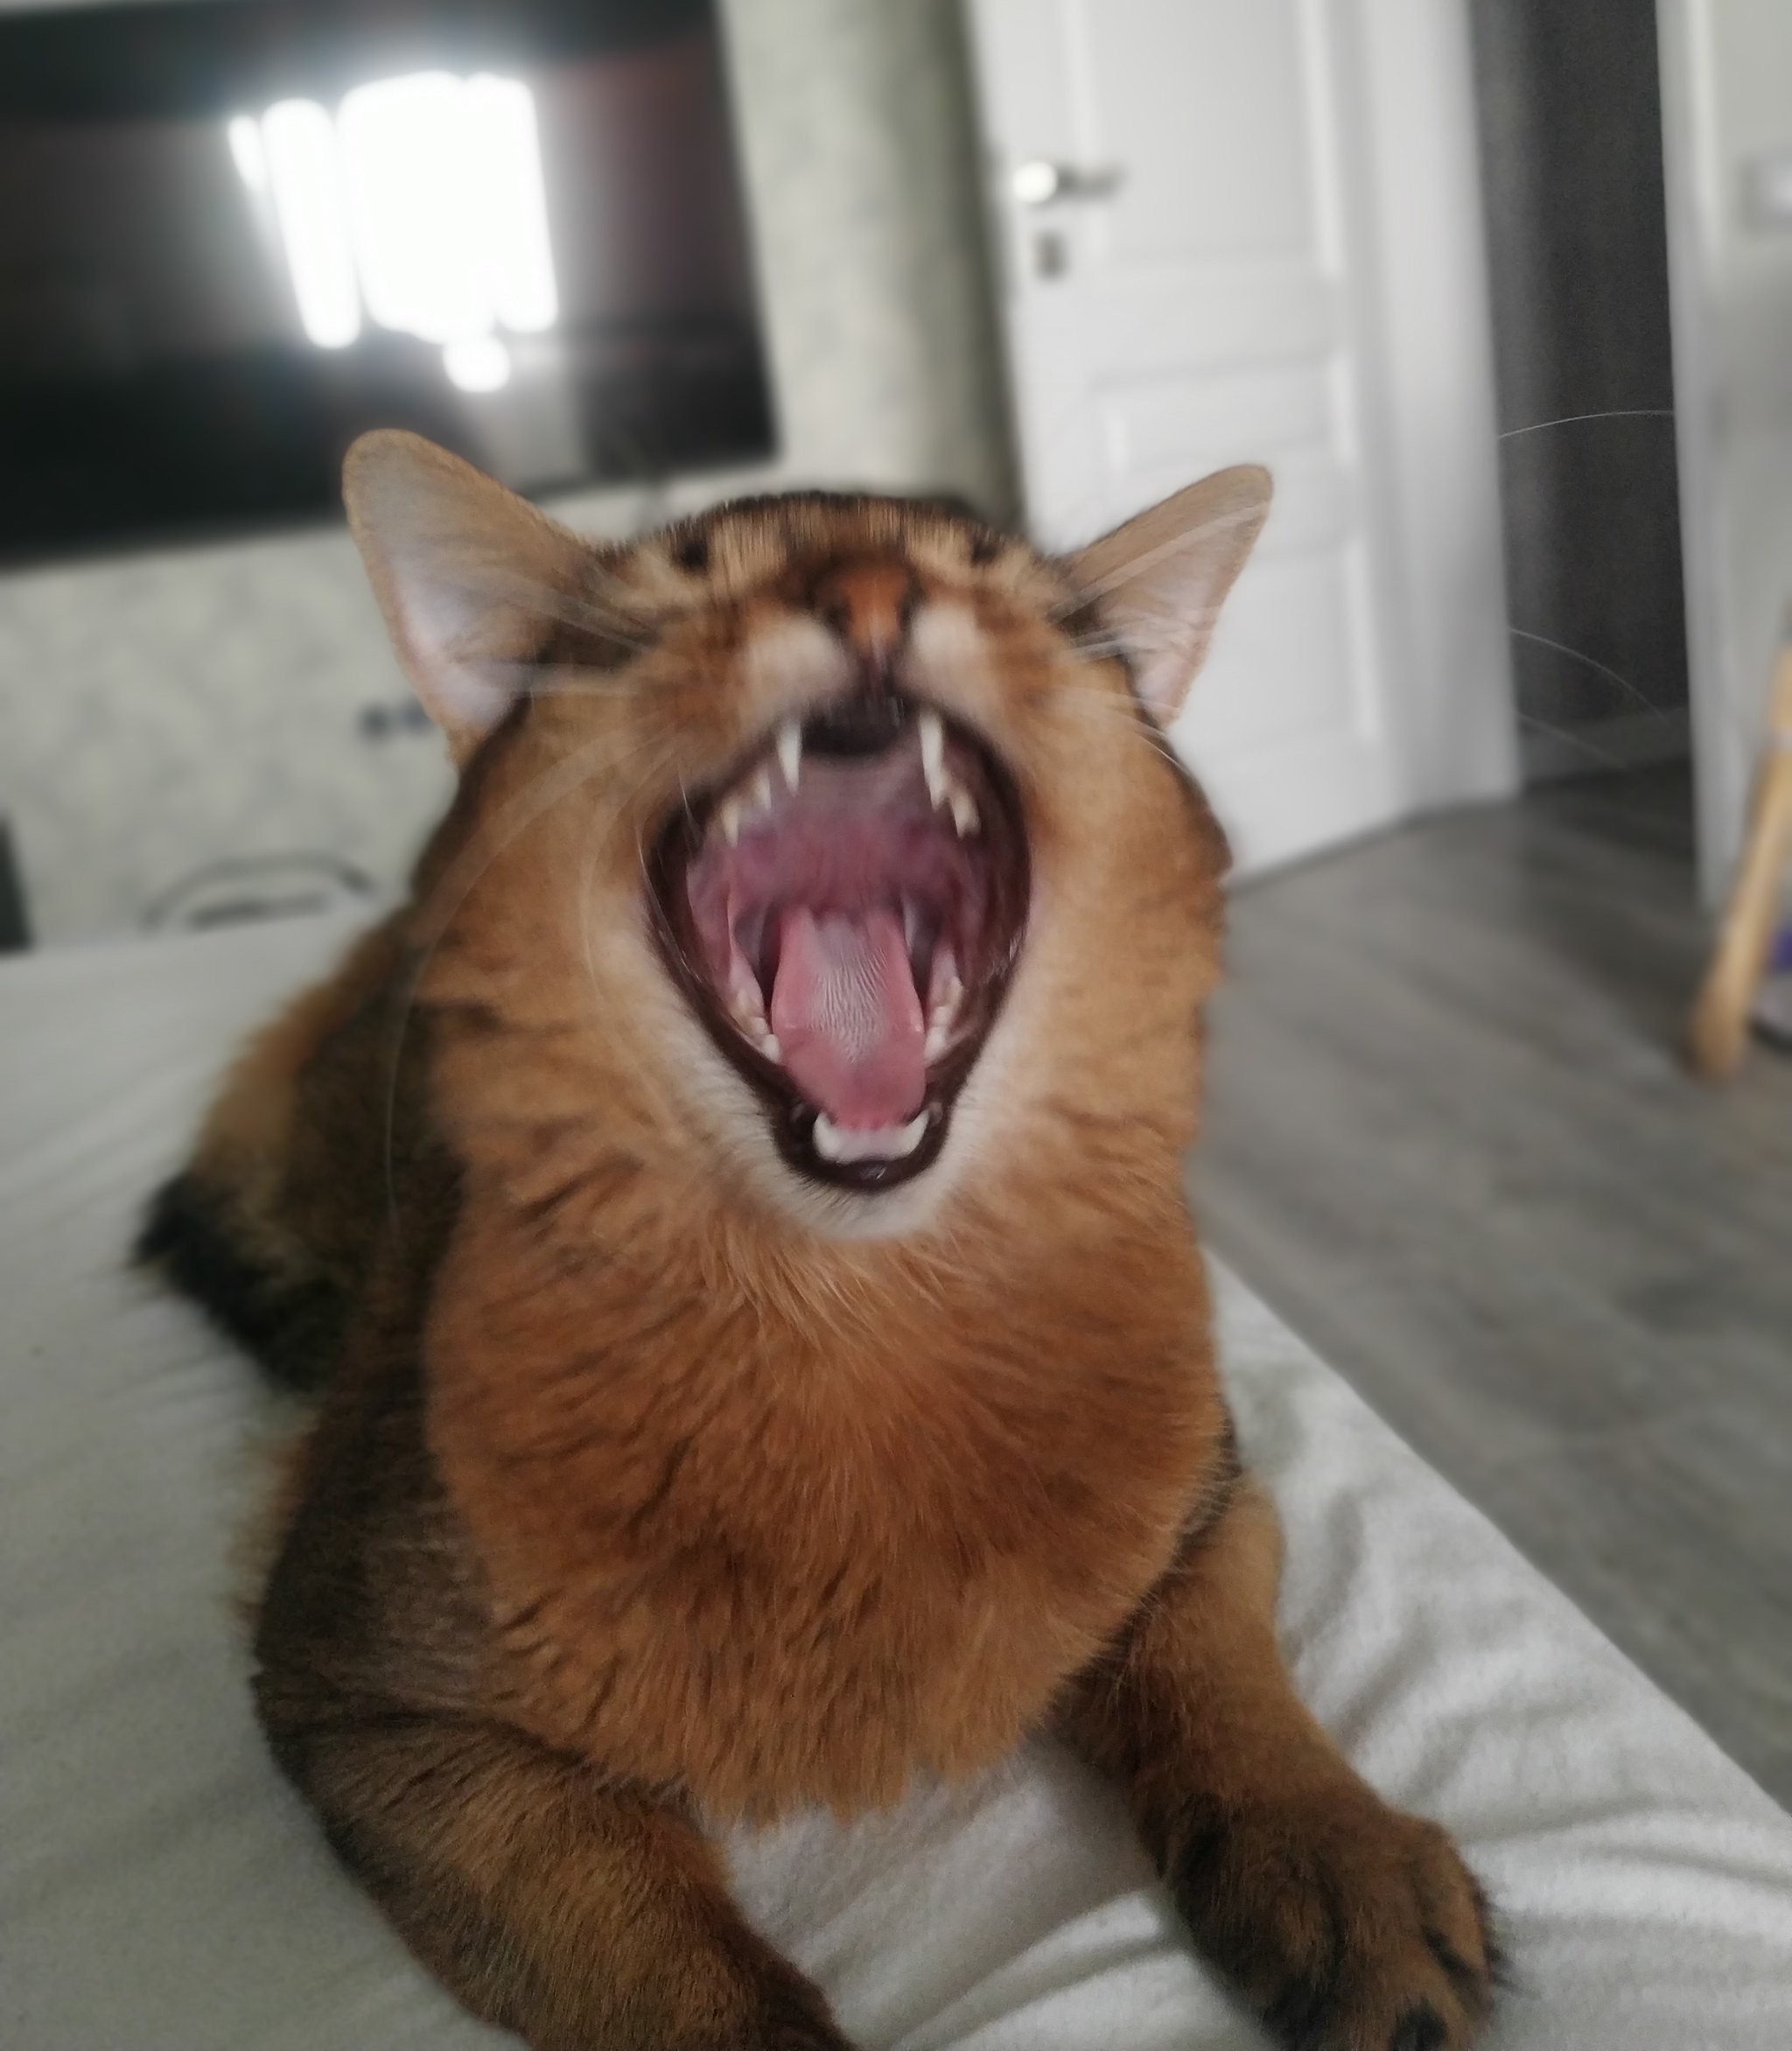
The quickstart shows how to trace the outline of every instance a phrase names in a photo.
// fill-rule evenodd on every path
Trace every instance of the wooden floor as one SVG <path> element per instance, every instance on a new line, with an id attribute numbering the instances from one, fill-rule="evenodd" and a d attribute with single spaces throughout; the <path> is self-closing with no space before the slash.
<path id="1" fill-rule="evenodd" d="M 1554 788 L 1516 804 L 1424 824 L 1236 892 L 1231 984 L 1215 1008 L 1207 1130 L 1194 1185 L 1208 1242 L 1779 1799 L 1792 1804 L 1792 1058 L 1753 1050 L 1740 1080 L 1721 1091 L 1691 1082 L 1675 1060 L 1676 1032 L 1702 962 L 1705 930 L 1694 902 L 1690 796 L 1684 772 L 1670 768 Z"/>

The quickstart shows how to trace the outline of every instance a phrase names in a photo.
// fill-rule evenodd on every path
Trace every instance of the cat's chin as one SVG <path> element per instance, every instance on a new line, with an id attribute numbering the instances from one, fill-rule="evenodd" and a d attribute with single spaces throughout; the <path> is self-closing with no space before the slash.
<path id="1" fill-rule="evenodd" d="M 668 972 L 716 1046 L 761 1100 L 774 1143 L 788 1166 L 811 1184 L 874 1195 L 913 1180 L 938 1159 L 960 1092 L 993 1026 L 1024 942 L 1031 870 L 1023 812 L 1012 777 L 984 740 L 939 710 L 897 690 L 873 686 L 802 720 L 784 720 L 735 772 L 707 792 L 691 792 L 659 831 L 648 866 L 651 918 Z"/>

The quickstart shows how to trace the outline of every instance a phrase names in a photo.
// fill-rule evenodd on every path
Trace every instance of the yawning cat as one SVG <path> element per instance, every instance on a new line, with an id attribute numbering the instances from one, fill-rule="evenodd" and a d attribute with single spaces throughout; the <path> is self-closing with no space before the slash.
<path id="1" fill-rule="evenodd" d="M 1117 1781 L 1198 1943 L 1288 2046 L 1395 2051 L 1466 2044 L 1488 2009 L 1490 1949 L 1480 1894 L 1443 1830 L 1384 1806 L 1293 1698 L 1273 1638 L 1278 1540 L 1272 1508 L 1241 1469 L 1211 1355 L 1206 1290 L 1181 1181 L 1200 1083 L 1200 1008 L 1217 977 L 1223 839 L 1164 739 L 1269 505 L 1263 471 L 1222 472 L 1061 562 L 941 506 L 817 494 L 737 502 L 627 546 L 588 543 L 427 443 L 382 432 L 349 456 L 350 519 L 403 662 L 462 772 L 405 906 L 251 1045 L 224 1086 L 189 1170 L 158 1198 L 144 1247 L 286 1378 L 321 1386 L 319 1418 L 290 1475 L 256 1635 L 256 1704 L 276 1758 L 408 1942 L 471 2009 L 544 2051 L 808 2051 L 846 2044 L 821 1993 L 753 1932 L 729 1897 L 712 1830 L 816 1803 L 845 1814 L 897 1800 L 917 1774 L 962 1775 L 1051 1729 Z"/>

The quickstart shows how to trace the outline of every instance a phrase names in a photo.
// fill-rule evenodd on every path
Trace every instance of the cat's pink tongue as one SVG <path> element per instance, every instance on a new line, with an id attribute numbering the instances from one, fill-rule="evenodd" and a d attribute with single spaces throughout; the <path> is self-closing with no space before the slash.
<path id="1" fill-rule="evenodd" d="M 780 956 L 768 1014 L 785 1068 L 803 1095 L 843 1129 L 872 1130 L 905 1124 L 919 1110 L 925 1095 L 924 1020 L 900 922 L 888 909 L 857 914 L 826 914 L 818 920 L 807 907 L 791 906 L 782 915 Z"/>

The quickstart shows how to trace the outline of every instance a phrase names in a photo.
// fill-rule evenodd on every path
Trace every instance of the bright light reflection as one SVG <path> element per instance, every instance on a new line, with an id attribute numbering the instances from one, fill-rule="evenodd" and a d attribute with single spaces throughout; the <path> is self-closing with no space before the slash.
<path id="1" fill-rule="evenodd" d="M 341 348 L 355 341 L 361 326 L 354 256 L 346 223 L 334 125 L 327 111 L 316 102 L 292 99 L 269 108 L 261 123 L 270 182 L 301 323 L 308 338 L 320 348 Z"/>
<path id="2" fill-rule="evenodd" d="M 484 238 L 498 319 L 514 332 L 536 332 L 550 328 L 558 317 L 556 281 L 552 259 L 534 97 L 522 82 L 481 74 L 469 81 L 466 105 L 480 144 Z"/>
<path id="3" fill-rule="evenodd" d="M 444 73 L 416 74 L 358 88 L 344 97 L 338 117 L 350 224 L 360 285 L 371 318 L 387 327 L 438 343 L 491 331 L 495 312 L 480 196 L 486 170 L 470 132 L 465 82 Z"/>
<path id="4" fill-rule="evenodd" d="M 356 339 L 363 311 L 376 325 L 443 345 L 448 375 L 464 390 L 495 390 L 509 379 L 511 362 L 494 330 L 536 333 L 551 326 L 559 314 L 533 94 L 520 81 L 482 74 L 466 80 L 437 71 L 371 82 L 346 94 L 334 118 L 312 101 L 284 101 L 256 122 L 242 116 L 228 123 L 229 144 L 241 177 L 252 192 L 270 184 L 304 332 L 318 346 L 339 347 Z"/>
<path id="5" fill-rule="evenodd" d="M 444 367 L 448 378 L 458 388 L 472 393 L 482 393 L 498 390 L 508 383 L 513 368 L 509 351 L 499 338 L 488 334 L 451 340 L 444 348 Z"/>
<path id="6" fill-rule="evenodd" d="M 227 124 L 228 143 L 236 168 L 246 187 L 254 193 L 264 191 L 268 181 L 268 171 L 261 130 L 254 116 L 238 115 Z"/>

